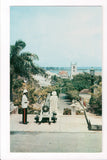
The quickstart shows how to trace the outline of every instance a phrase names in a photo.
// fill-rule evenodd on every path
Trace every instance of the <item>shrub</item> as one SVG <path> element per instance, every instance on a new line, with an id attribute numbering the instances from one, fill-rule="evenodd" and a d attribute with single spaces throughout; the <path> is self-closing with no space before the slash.
<path id="1" fill-rule="evenodd" d="M 68 91 L 67 93 L 68 97 L 72 100 L 71 101 L 74 99 L 75 100 L 79 100 L 80 99 L 79 94 L 80 93 L 76 90 L 70 90 L 72 91 Z"/>
<path id="2" fill-rule="evenodd" d="M 102 87 L 101 82 L 97 87 L 96 92 L 93 94 L 92 95 L 89 103 L 90 105 L 89 110 L 94 113 L 100 115 L 102 115 Z"/>
<path id="3" fill-rule="evenodd" d="M 63 114 L 64 115 L 71 115 L 71 109 L 65 108 Z"/>

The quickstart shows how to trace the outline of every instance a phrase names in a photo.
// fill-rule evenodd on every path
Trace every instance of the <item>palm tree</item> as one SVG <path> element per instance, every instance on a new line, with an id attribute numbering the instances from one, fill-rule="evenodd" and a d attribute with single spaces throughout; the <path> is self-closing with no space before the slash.
<path id="1" fill-rule="evenodd" d="M 33 53 L 27 52 L 21 53 L 22 49 L 24 49 L 26 45 L 26 43 L 20 40 L 19 40 L 17 41 L 16 41 L 15 45 L 11 45 L 10 48 L 10 99 L 12 102 L 12 91 L 13 77 L 16 76 L 16 78 L 19 74 L 21 77 L 30 78 L 30 77 L 32 73 L 36 74 L 38 73 L 45 74 L 45 71 L 42 69 L 36 66 L 35 67 L 34 60 L 39 60 L 38 56 L 35 54 L 31 54 Z"/>

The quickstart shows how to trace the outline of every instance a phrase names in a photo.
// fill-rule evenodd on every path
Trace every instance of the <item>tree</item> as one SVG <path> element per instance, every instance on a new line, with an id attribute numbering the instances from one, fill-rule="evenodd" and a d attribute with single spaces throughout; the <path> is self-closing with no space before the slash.
<path id="1" fill-rule="evenodd" d="M 83 72 L 85 73 L 78 74 L 73 77 L 72 83 L 75 89 L 79 91 L 80 91 L 85 88 L 86 89 L 90 89 L 91 85 L 91 75 L 89 73 Z M 94 75 L 94 83 L 99 84 L 100 83 L 102 78 L 100 77 L 102 76 L 98 76 Z"/>
<path id="2" fill-rule="evenodd" d="M 20 40 L 19 40 L 17 41 L 16 41 L 15 45 L 11 45 L 10 48 L 10 99 L 12 102 L 12 92 L 13 78 L 17 78 L 17 76 L 25 77 L 26 78 L 27 76 L 28 80 L 33 72 L 35 74 L 39 73 L 44 74 L 45 72 L 44 70 L 36 66 L 35 67 L 34 60 L 39 60 L 38 56 L 35 54 L 29 53 L 31 52 L 26 52 L 22 53 L 21 51 L 25 48 L 26 44 L 26 43 Z"/>
<path id="3" fill-rule="evenodd" d="M 18 40 L 20 41 L 16 41 L 15 45 L 11 45 L 10 48 L 10 99 L 12 102 L 12 90 L 13 78 L 15 71 L 16 73 L 16 68 L 17 64 L 16 66 L 17 61 L 17 57 L 22 49 L 26 46 L 25 42 Z"/>
<path id="4" fill-rule="evenodd" d="M 90 104 L 90 106 L 89 110 L 92 110 L 90 111 L 96 114 L 101 115 L 102 113 L 102 85 L 100 81 L 99 85 L 95 85 L 94 88 L 95 91 L 94 94 L 92 94 L 89 104 Z"/>
<path id="5" fill-rule="evenodd" d="M 73 85 L 76 90 L 80 91 L 85 88 L 85 89 L 89 89 L 91 85 L 91 75 L 88 73 L 81 74 L 83 73 L 76 75 L 73 77 L 72 83 Z"/>
<path id="6" fill-rule="evenodd" d="M 62 88 L 63 93 L 65 93 L 71 90 L 74 90 L 75 89 L 71 80 L 69 79 L 63 79 L 63 83 Z"/>
<path id="7" fill-rule="evenodd" d="M 68 97 L 72 100 L 71 101 L 74 99 L 75 100 L 80 100 L 79 93 L 77 90 L 70 90 L 72 91 L 68 91 L 67 93 Z"/>

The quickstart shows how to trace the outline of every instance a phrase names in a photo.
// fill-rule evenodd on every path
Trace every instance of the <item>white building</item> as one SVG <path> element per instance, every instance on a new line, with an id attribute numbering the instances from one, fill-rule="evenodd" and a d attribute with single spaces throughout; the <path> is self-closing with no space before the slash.
<path id="1" fill-rule="evenodd" d="M 69 78 L 68 72 L 66 71 L 60 71 L 59 74 L 60 77 L 64 79 Z"/>
<path id="2" fill-rule="evenodd" d="M 77 74 L 77 64 L 75 63 L 76 64 L 71 64 L 71 74 L 70 78 L 73 79 L 73 76 Z"/>

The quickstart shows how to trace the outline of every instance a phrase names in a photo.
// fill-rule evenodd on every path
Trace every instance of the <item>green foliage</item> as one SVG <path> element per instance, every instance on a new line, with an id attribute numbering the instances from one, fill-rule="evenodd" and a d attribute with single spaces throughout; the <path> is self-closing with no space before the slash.
<path id="1" fill-rule="evenodd" d="M 73 85 L 76 90 L 80 91 L 85 88 L 85 89 L 89 89 L 91 85 L 91 77 L 89 73 L 85 73 L 83 74 L 79 74 L 74 76 L 72 82 Z"/>
<path id="2" fill-rule="evenodd" d="M 31 108 L 32 104 L 39 103 L 40 103 L 45 100 L 46 100 L 46 98 L 48 94 L 48 93 L 52 93 L 52 91 L 56 91 L 58 96 L 60 91 L 58 86 L 52 86 L 44 87 L 40 87 L 37 81 L 32 78 L 30 78 L 26 85 L 27 91 L 28 89 L 28 95 L 29 105 Z M 23 83 L 22 77 L 20 77 L 18 78 L 13 80 L 13 100 L 14 104 L 20 106 L 21 104 L 22 97 L 24 88 L 25 88 L 25 83 Z"/>
<path id="3" fill-rule="evenodd" d="M 101 95 L 97 97 L 93 95 L 90 100 L 90 104 L 91 108 L 90 109 L 92 113 L 93 111 L 93 113 L 101 115 L 102 113 L 102 96 Z"/>
<path id="4" fill-rule="evenodd" d="M 95 84 L 99 85 L 102 81 L 102 76 L 98 75 L 100 76 L 95 76 L 95 80 L 94 78 Z"/>
<path id="5" fill-rule="evenodd" d="M 67 94 L 69 98 L 69 100 L 70 98 L 72 102 L 73 98 L 75 100 L 79 100 L 80 99 L 79 94 L 80 93 L 76 90 L 70 90 L 72 91 L 68 91 Z"/>
<path id="6" fill-rule="evenodd" d="M 55 75 L 51 77 L 51 81 L 59 82 L 58 81 L 58 77 Z"/>
<path id="7" fill-rule="evenodd" d="M 41 68 L 36 66 L 34 61 L 39 59 L 37 55 L 29 52 L 23 52 L 22 54 L 21 50 L 25 48 L 26 44 L 26 43 L 20 40 L 18 41 L 16 41 L 15 45 L 11 45 L 10 48 L 10 98 L 12 102 L 12 97 L 13 97 L 12 93 L 13 89 L 15 89 L 20 88 L 21 84 L 21 82 L 17 81 L 19 82 L 14 82 L 14 85 L 13 82 L 14 77 L 20 76 L 24 78 L 25 77 L 27 77 L 29 79 L 31 78 L 31 74 L 35 74 L 39 73 L 46 76 L 45 71 Z M 33 102 L 33 99 L 32 100 Z"/>
<path id="8" fill-rule="evenodd" d="M 91 75 L 89 73 L 85 73 L 84 71 L 84 74 L 80 73 L 82 74 L 78 74 L 73 77 L 72 84 L 76 90 L 81 91 L 83 89 L 90 89 L 91 85 L 92 85 L 91 82 Z M 94 83 L 95 81 L 97 85 L 98 84 L 100 83 L 102 79 L 101 76 L 96 76 L 95 74 L 94 79 Z"/>
<path id="9" fill-rule="evenodd" d="M 59 76 L 58 78 L 55 74 L 54 76 L 51 76 L 51 83 L 52 85 L 56 85 L 61 86 L 63 82 L 63 81 Z"/>
<path id="10" fill-rule="evenodd" d="M 79 91 L 80 91 L 85 88 L 85 89 L 89 89 L 93 87 L 94 91 L 97 91 L 93 94 L 92 95 L 89 103 L 90 105 L 90 106 L 89 110 L 94 113 L 97 114 L 101 115 L 102 113 L 102 93 L 101 76 L 94 76 L 94 80 L 96 83 L 95 85 L 91 86 L 91 78 L 90 74 L 86 73 L 82 74 L 79 74 L 74 76 L 73 80 L 71 80 L 71 81 L 67 79 L 63 80 L 63 88 L 62 86 L 63 92 L 67 93 L 68 96 L 72 101 L 73 99 L 78 100 L 80 99 L 79 95 Z"/>
<path id="11" fill-rule="evenodd" d="M 23 81 L 22 77 L 17 77 L 16 79 L 16 76 L 13 80 L 13 101 L 15 105 L 20 106 L 21 106 L 22 97 L 24 88 L 25 88 L 25 83 Z M 36 88 L 40 87 L 37 81 L 32 78 L 30 78 L 30 79 L 27 83 L 26 87 L 28 91 L 28 93 L 29 105 L 33 104 L 38 100 L 36 99 L 35 98 L 34 93 L 36 89 Z"/>
<path id="12" fill-rule="evenodd" d="M 71 115 L 71 109 L 67 108 L 65 108 L 63 114 L 64 115 Z"/>
<path id="13" fill-rule="evenodd" d="M 47 77 L 47 75 L 44 69 L 41 68 L 32 64 L 31 73 L 34 74 L 40 74 L 46 77 Z"/>
<path id="14" fill-rule="evenodd" d="M 55 76 L 52 76 L 51 79 L 51 84 L 56 86 L 57 88 L 58 86 L 58 92 L 66 93 L 67 91 L 75 89 L 74 88 L 72 82 L 70 79 L 63 79 L 59 77 L 58 78 L 55 74 Z"/>
<path id="15" fill-rule="evenodd" d="M 95 90 L 96 88 L 96 92 L 93 94 L 92 95 L 89 103 L 90 105 L 90 106 L 89 110 L 94 113 L 100 115 L 102 115 L 102 87 L 101 83 L 97 86 L 96 86 Z"/>
<path id="16" fill-rule="evenodd" d="M 71 80 L 67 79 L 63 79 L 62 92 L 65 93 L 71 90 L 74 90 L 75 89 L 73 85 Z"/>
<path id="17" fill-rule="evenodd" d="M 36 67 L 33 61 L 36 60 L 38 60 L 39 59 L 37 55 L 35 54 L 33 54 L 29 52 L 20 53 L 20 52 L 23 48 L 24 46 L 25 48 L 25 44 L 22 40 L 22 42 L 20 41 L 18 46 L 18 41 L 16 42 L 17 46 L 14 45 L 10 46 L 10 52 L 11 50 L 10 55 L 10 64 L 12 68 L 13 66 L 14 70 L 14 74 L 16 74 L 22 76 L 29 77 L 30 75 L 31 72 L 32 74 L 32 69 L 34 69 L 38 71 L 39 67 Z M 22 43 L 24 43 L 23 47 L 22 48 Z M 21 47 L 20 45 L 21 43 Z"/>
<path id="18" fill-rule="evenodd" d="M 60 79 L 62 78 L 55 76 L 57 75 L 53 76 L 52 76 L 51 80 L 51 84 L 53 85 L 57 85 L 59 86 L 62 93 L 65 93 L 71 90 L 75 90 L 80 91 L 85 88 L 86 89 L 90 89 L 91 85 L 91 75 L 88 73 L 84 73 L 86 72 L 79 74 L 78 74 L 74 76 L 72 80 L 68 79 Z M 94 81 L 96 81 L 97 85 L 101 80 L 101 76 L 94 76 Z"/>
<path id="19" fill-rule="evenodd" d="M 23 80 L 21 79 L 17 80 L 19 79 L 15 79 L 13 82 L 13 89 L 17 89 L 22 87 L 23 84 Z"/>

